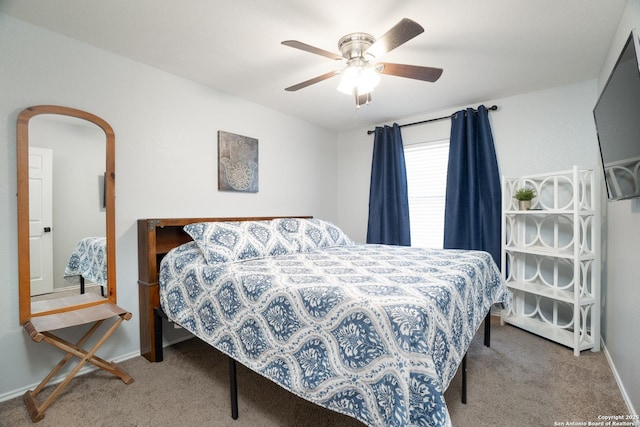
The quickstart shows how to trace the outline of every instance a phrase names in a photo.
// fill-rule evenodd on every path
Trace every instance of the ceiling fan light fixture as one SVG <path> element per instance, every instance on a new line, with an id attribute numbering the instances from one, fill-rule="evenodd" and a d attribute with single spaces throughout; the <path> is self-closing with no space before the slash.
<path id="1" fill-rule="evenodd" d="M 358 32 L 348 34 L 339 39 L 338 44 L 340 55 L 294 40 L 286 40 L 281 44 L 335 60 L 346 62 L 346 67 L 340 71 L 329 72 L 286 88 L 285 91 L 296 91 L 340 74 L 341 78 L 337 90 L 355 97 L 358 108 L 371 102 L 371 94 L 375 87 L 379 84 L 382 74 L 395 76 L 430 82 L 434 82 L 439 79 L 443 71 L 439 68 L 380 62 L 380 57 L 395 49 L 424 32 L 424 28 L 410 19 L 404 18 L 378 39 L 369 34 Z"/>
<path id="2" fill-rule="evenodd" d="M 357 92 L 359 94 L 366 94 L 372 92 L 379 83 L 380 81 L 380 76 L 369 63 L 359 64 L 350 65 L 342 72 L 340 83 L 337 89 L 341 92 L 350 95 L 352 95 Z"/>

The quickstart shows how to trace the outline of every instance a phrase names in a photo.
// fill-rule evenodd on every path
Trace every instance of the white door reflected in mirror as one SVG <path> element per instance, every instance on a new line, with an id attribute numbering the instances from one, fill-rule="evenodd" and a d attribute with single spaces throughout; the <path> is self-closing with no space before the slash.
<path id="1" fill-rule="evenodd" d="M 29 227 L 31 295 L 40 295 L 53 292 L 53 244 L 52 221 L 52 166 L 53 150 L 36 147 L 29 147 Z"/>

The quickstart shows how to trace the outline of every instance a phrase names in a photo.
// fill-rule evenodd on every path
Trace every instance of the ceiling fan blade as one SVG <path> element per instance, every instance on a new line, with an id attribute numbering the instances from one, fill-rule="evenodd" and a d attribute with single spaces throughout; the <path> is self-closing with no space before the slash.
<path id="1" fill-rule="evenodd" d="M 327 79 L 334 76 L 340 72 L 337 71 L 332 71 L 308 80 L 292 86 L 286 88 L 285 91 L 296 91 L 303 88 Z"/>
<path id="2" fill-rule="evenodd" d="M 426 67 L 402 64 L 388 63 L 376 63 L 376 69 L 381 66 L 380 73 L 390 75 L 432 82 L 438 81 L 443 71 L 441 68 Z"/>
<path id="3" fill-rule="evenodd" d="M 424 28 L 416 22 L 406 18 L 404 18 L 398 23 L 378 39 L 367 49 L 366 53 L 378 58 L 415 37 L 425 31 Z"/>
<path id="4" fill-rule="evenodd" d="M 337 60 L 341 60 L 344 58 L 337 54 L 318 48 L 296 40 L 288 40 L 281 42 L 281 44 L 308 52 L 316 54 L 327 57 L 331 59 Z"/>

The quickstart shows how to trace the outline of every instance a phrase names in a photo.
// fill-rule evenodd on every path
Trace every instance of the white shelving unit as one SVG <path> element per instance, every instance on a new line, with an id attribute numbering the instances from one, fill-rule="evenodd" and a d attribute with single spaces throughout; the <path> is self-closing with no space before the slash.
<path id="1" fill-rule="evenodd" d="M 502 312 L 502 321 L 572 348 L 576 356 L 584 350 L 600 351 L 600 286 L 601 268 L 600 245 L 600 183 L 598 173 L 591 169 L 575 166 L 570 170 L 515 178 L 503 177 L 502 242 L 502 254 L 503 276 L 513 295 L 511 308 Z M 517 201 L 511 196 L 517 189 L 525 186 L 533 187 L 537 193 L 530 210 L 518 210 Z"/>

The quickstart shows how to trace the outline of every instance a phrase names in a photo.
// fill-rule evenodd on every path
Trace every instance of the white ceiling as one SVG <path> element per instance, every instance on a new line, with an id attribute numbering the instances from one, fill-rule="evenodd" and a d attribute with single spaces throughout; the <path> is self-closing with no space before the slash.
<path id="1" fill-rule="evenodd" d="M 294 0 L 107 0 L 48 0 L 44 1 L 0 0 L 0 12 L 208 86 L 302 119 L 328 129 L 339 131 L 385 123 L 396 119 L 538 90 L 596 78 L 599 73 L 627 0 L 458 0 L 454 2 L 430 0 L 330 0 L 316 1 Z M 443 76 L 435 84 L 385 75 L 373 94 L 373 103 L 356 110 L 353 98 L 336 91 L 338 76 L 295 92 L 285 92 L 284 88 L 338 68 L 331 59 L 281 45 L 282 40 L 295 39 L 338 54 L 337 40 L 350 32 L 366 32 L 378 38 L 405 16 L 421 24 L 425 32 L 384 56 L 383 61 L 444 68 Z"/>

